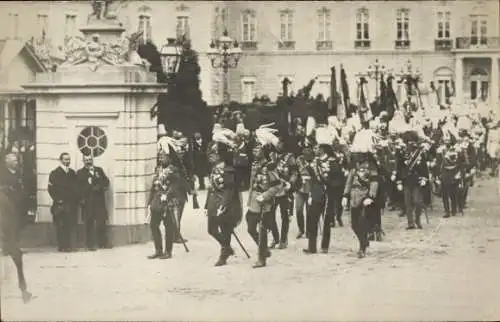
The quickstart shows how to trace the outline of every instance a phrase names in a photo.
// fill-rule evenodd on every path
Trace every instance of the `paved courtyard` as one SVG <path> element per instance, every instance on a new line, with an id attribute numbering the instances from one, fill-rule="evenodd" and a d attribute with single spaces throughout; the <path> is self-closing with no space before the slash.
<path id="1" fill-rule="evenodd" d="M 495 180 L 481 178 L 474 187 L 469 207 L 464 216 L 447 219 L 442 218 L 440 200 L 434 200 L 434 210 L 429 213 L 430 221 L 422 231 L 405 231 L 405 221 L 394 213 L 386 212 L 383 218 L 386 234 L 385 242 L 372 243 L 367 258 L 359 260 L 355 257 L 356 243 L 350 227 L 334 228 L 331 253 L 312 256 L 303 255 L 301 250 L 306 244 L 306 239 L 296 240 L 295 216 L 293 220 L 289 249 L 275 250 L 266 268 L 257 270 L 250 268 L 255 258 L 247 259 L 235 243 L 236 256 L 229 260 L 230 265 L 219 268 L 212 267 L 218 256 L 218 247 L 206 232 L 205 216 L 199 211 L 189 210 L 185 217 L 183 230 L 191 252 L 186 253 L 180 245 L 175 245 L 174 258 L 170 260 L 146 260 L 146 256 L 152 252 L 153 247 L 151 243 L 100 251 L 63 254 L 48 252 L 29 252 L 25 257 L 26 272 L 31 290 L 36 297 L 31 303 L 24 305 L 18 295 L 15 271 L 10 259 L 2 258 L 2 320 L 181 320 L 276 321 L 337 320 L 500 320 L 500 203 Z M 246 234 L 246 222 L 238 227 L 238 235 L 253 257 L 257 249 Z"/>

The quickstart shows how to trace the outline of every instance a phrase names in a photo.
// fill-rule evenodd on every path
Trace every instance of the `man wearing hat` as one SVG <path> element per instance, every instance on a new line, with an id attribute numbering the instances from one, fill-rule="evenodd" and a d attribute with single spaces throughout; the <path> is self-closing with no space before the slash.
<path id="1" fill-rule="evenodd" d="M 403 140 L 406 146 L 406 148 L 398 159 L 396 179 L 397 189 L 403 191 L 404 197 L 405 210 L 408 222 L 408 230 L 419 228 L 422 229 L 421 216 L 424 206 L 423 193 L 422 189 L 428 184 L 429 172 L 427 162 L 423 150 L 419 146 L 419 139 L 418 134 L 414 131 L 406 131 L 403 135 Z"/>
<path id="2" fill-rule="evenodd" d="M 345 209 L 350 204 L 351 218 L 351 226 L 359 242 L 358 258 L 366 257 L 366 250 L 369 245 L 368 232 L 369 234 L 369 224 L 368 219 L 376 206 L 374 203 L 378 193 L 379 186 L 377 177 L 377 173 L 370 159 L 370 155 L 367 151 L 357 150 L 356 147 L 353 151 L 353 161 L 355 165 L 350 171 L 348 175 L 345 187 L 343 192 L 342 205 Z"/>
<path id="3" fill-rule="evenodd" d="M 312 167 L 312 162 L 314 158 L 314 154 L 311 148 L 303 148 L 303 153 L 297 156 L 296 161 L 297 166 L 298 170 L 298 180 L 299 184 L 295 194 L 295 206 L 297 223 L 299 232 L 296 239 L 301 239 L 304 235 L 306 226 L 305 225 L 304 208 L 306 208 L 306 215 L 309 211 L 309 207 L 307 203 L 311 191 L 313 171 Z"/>
<path id="4" fill-rule="evenodd" d="M 276 150 L 279 140 L 274 134 L 276 131 L 270 128 L 269 125 L 264 125 L 255 131 L 255 144 L 253 148 L 253 161 L 250 188 L 248 202 L 248 210 L 246 216 L 249 234 L 258 246 L 258 260 L 253 267 L 258 268 L 266 266 L 266 260 L 271 255 L 268 248 L 267 239 L 267 231 L 271 227 L 273 216 L 272 212 L 275 196 L 282 188 L 282 184 L 275 169 L 275 165 L 271 157 L 271 153 Z M 257 225 L 259 229 L 257 232 Z"/>
<path id="5" fill-rule="evenodd" d="M 243 211 L 242 207 L 240 191 L 240 182 L 239 174 L 235 166 L 235 153 L 237 150 L 236 135 L 232 130 L 215 127 L 213 134 L 212 143 L 210 153 L 210 159 L 212 163 L 212 169 L 209 178 L 210 186 L 208 192 L 205 208 L 207 212 L 208 220 L 208 232 L 221 246 L 220 257 L 214 266 L 222 266 L 227 264 L 227 259 L 235 253 L 231 247 L 231 236 L 235 228 L 241 220 Z"/>

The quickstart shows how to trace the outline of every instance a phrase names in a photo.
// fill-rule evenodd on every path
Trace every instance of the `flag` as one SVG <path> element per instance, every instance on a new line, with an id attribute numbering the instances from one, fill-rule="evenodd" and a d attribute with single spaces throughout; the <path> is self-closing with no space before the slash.
<path id="1" fill-rule="evenodd" d="M 334 65 L 331 69 L 330 91 L 330 97 L 328 106 L 329 112 L 329 114 L 333 115 L 337 115 L 337 110 L 338 106 L 336 90 L 337 85 L 336 78 L 336 70 Z"/>
<path id="2" fill-rule="evenodd" d="M 368 83 L 365 77 L 361 77 L 360 79 L 360 83 L 358 87 L 359 105 L 359 109 L 360 119 L 362 123 L 368 121 L 372 117 L 370 109 L 368 105 L 367 98 L 365 92 L 365 85 Z"/>
<path id="3" fill-rule="evenodd" d="M 341 64 L 340 80 L 341 78 L 341 87 L 342 99 L 341 104 L 338 106 L 341 107 L 341 113 L 337 112 L 337 116 L 338 116 L 340 120 L 342 115 L 344 117 L 342 118 L 348 117 L 350 116 L 348 112 L 347 112 L 350 106 L 350 102 L 349 87 L 347 81 L 346 73 L 345 70 Z"/>

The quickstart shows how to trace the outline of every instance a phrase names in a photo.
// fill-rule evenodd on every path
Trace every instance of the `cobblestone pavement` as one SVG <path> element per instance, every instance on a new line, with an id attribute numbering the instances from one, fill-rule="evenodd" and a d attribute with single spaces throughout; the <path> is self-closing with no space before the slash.
<path id="1" fill-rule="evenodd" d="M 293 217 L 289 248 L 285 250 L 274 250 L 266 268 L 257 270 L 251 268 L 254 259 L 247 259 L 233 240 L 233 245 L 237 253 L 228 266 L 218 268 L 212 267 L 218 256 L 218 247 L 206 232 L 205 216 L 191 209 L 184 218 L 183 231 L 192 252 L 186 253 L 180 245 L 175 245 L 174 258 L 170 260 L 146 260 L 145 256 L 152 252 L 152 244 L 136 245 L 91 253 L 83 252 L 70 254 L 48 253 L 28 253 L 25 257 L 26 272 L 31 291 L 38 297 L 25 306 L 19 297 L 15 281 L 15 269 L 8 258 L 2 258 L 2 320 L 196 320 L 258 321 L 350 320 L 500 320 L 500 280 L 498 276 L 500 260 L 500 203 L 495 180 L 482 179 L 474 186 L 469 208 L 463 217 L 442 218 L 441 201 L 436 199 L 434 209 L 429 213 L 430 221 L 421 231 L 405 231 L 406 222 L 395 213 L 385 213 L 383 218 L 386 234 L 385 242 L 372 243 L 367 258 L 359 260 L 355 255 L 357 244 L 349 226 L 334 229 L 330 253 L 311 256 L 303 255 L 301 250 L 307 244 L 305 239 L 295 240 L 296 224 Z M 238 228 L 238 234 L 254 258 L 257 247 L 249 240 L 244 221 Z"/>

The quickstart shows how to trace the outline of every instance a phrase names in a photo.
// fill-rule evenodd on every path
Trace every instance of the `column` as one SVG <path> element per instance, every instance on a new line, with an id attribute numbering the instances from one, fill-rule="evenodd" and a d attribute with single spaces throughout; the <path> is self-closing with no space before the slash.
<path id="1" fill-rule="evenodd" d="M 21 127 L 25 127 L 27 124 L 27 102 L 26 98 L 22 98 L 21 101 L 21 119 L 20 123 Z"/>
<path id="2" fill-rule="evenodd" d="M 463 95 L 464 88 L 463 79 L 463 58 L 459 57 L 456 57 L 455 66 L 455 100 L 461 103 L 463 103 L 464 96 Z"/>
<path id="3" fill-rule="evenodd" d="M 490 100 L 491 104 L 491 108 L 496 115 L 500 115 L 499 96 L 499 89 L 500 85 L 499 80 L 499 65 L 498 63 L 499 57 L 495 56 L 492 57 L 491 78 L 491 98 Z"/>

